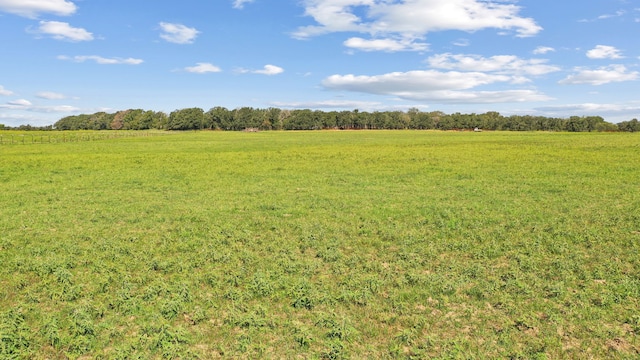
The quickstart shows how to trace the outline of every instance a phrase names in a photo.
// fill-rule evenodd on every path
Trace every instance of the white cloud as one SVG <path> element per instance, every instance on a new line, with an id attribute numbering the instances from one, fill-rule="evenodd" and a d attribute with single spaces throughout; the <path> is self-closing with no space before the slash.
<path id="1" fill-rule="evenodd" d="M 337 109 L 369 109 L 381 107 L 383 105 L 378 102 L 343 100 L 325 100 L 323 101 L 292 102 L 274 102 L 270 105 L 283 108 L 306 109 L 330 108 Z"/>
<path id="2" fill-rule="evenodd" d="M 92 55 L 90 56 L 78 56 L 70 57 L 62 55 L 57 57 L 60 60 L 64 60 L 78 62 L 80 63 L 88 61 L 93 61 L 99 64 L 106 65 L 117 64 L 138 65 L 144 62 L 142 59 L 128 58 L 106 58 L 99 56 Z"/>
<path id="3" fill-rule="evenodd" d="M 559 84 L 567 84 L 571 85 L 578 84 L 601 85 L 613 82 L 633 81 L 639 79 L 640 73 L 636 71 L 628 72 L 626 67 L 623 65 L 611 65 L 609 66 L 603 67 L 593 70 L 580 67 L 573 69 L 576 73 L 569 76 L 559 82 Z"/>
<path id="4" fill-rule="evenodd" d="M 84 41 L 90 41 L 94 39 L 93 34 L 82 28 L 74 28 L 65 22 L 51 21 L 40 21 L 40 27 L 38 28 L 37 33 L 49 35 L 58 40 L 66 40 L 75 42 Z"/>
<path id="5" fill-rule="evenodd" d="M 453 42 L 453 45 L 461 47 L 465 47 L 470 45 L 470 40 L 468 39 L 462 38 Z"/>
<path id="6" fill-rule="evenodd" d="M 626 15 L 626 11 L 622 10 L 618 10 L 613 14 L 605 14 L 598 16 L 597 20 L 598 19 L 601 20 L 606 19 L 623 16 L 625 13 Z"/>
<path id="7" fill-rule="evenodd" d="M 487 58 L 477 55 L 466 55 L 445 53 L 430 57 L 426 60 L 430 66 L 436 68 L 450 70 L 470 71 L 493 72 L 507 74 L 541 75 L 561 70 L 559 67 L 547 64 L 547 60 L 543 59 L 521 59 L 513 55 L 498 55 Z"/>
<path id="8" fill-rule="evenodd" d="M 75 112 L 80 110 L 75 107 L 66 105 L 48 106 L 38 106 L 34 104 L 28 100 L 24 99 L 19 99 L 8 102 L 5 104 L 0 104 L 0 109 L 17 110 L 22 111 L 26 111 L 46 113 L 54 113 Z"/>
<path id="9" fill-rule="evenodd" d="M 612 46 L 601 45 L 597 45 L 594 49 L 587 51 L 586 56 L 592 59 L 618 59 L 623 58 L 620 53 L 620 50 Z"/>
<path id="10" fill-rule="evenodd" d="M 196 66 L 188 67 L 185 68 L 185 71 L 192 73 L 197 73 L 201 74 L 206 73 L 210 73 L 221 72 L 221 69 L 217 66 L 214 65 L 210 63 L 197 63 Z"/>
<path id="11" fill-rule="evenodd" d="M 540 46 L 533 50 L 533 54 L 545 54 L 547 53 L 557 51 L 552 47 Z"/>
<path id="12" fill-rule="evenodd" d="M 73 2 L 64 0 L 0 0 L 0 11 L 2 11 L 30 18 L 34 18 L 43 13 L 65 16 L 73 14 L 77 9 L 76 5 Z"/>
<path id="13" fill-rule="evenodd" d="M 8 96 L 13 95 L 13 92 L 4 88 L 1 84 L 0 86 L 0 95 L 3 96 Z"/>
<path id="14" fill-rule="evenodd" d="M 410 39 L 373 39 L 369 40 L 358 37 L 352 37 L 344 42 L 344 46 L 363 51 L 383 51 L 387 52 L 406 51 L 423 51 L 428 50 L 429 45 L 425 43 L 415 42 Z"/>
<path id="15" fill-rule="evenodd" d="M 36 94 L 37 97 L 44 99 L 51 100 L 55 100 L 64 99 L 67 97 L 63 94 L 58 93 L 54 92 L 44 91 Z"/>
<path id="16" fill-rule="evenodd" d="M 276 75 L 284 72 L 284 69 L 278 66 L 268 64 L 267 63 L 262 70 L 257 70 L 253 72 L 257 74 L 270 75 Z"/>
<path id="17" fill-rule="evenodd" d="M 17 99 L 19 100 L 14 100 L 7 103 L 7 104 L 22 107 L 27 107 L 32 105 L 33 104 L 29 101 L 25 99 Z"/>
<path id="18" fill-rule="evenodd" d="M 263 67 L 263 69 L 257 70 L 247 70 L 249 69 L 239 68 L 235 69 L 235 72 L 240 73 L 250 73 L 268 75 L 276 75 L 284 72 L 284 69 L 278 66 L 268 64 Z"/>
<path id="19" fill-rule="evenodd" d="M 548 111 L 585 112 L 597 112 L 604 111 L 608 112 L 629 110 L 636 111 L 640 110 L 640 106 L 632 106 L 616 104 L 608 104 L 586 103 L 579 104 L 566 104 L 562 105 L 539 107 L 535 110 Z"/>
<path id="20" fill-rule="evenodd" d="M 169 23 L 161 22 L 160 26 L 163 32 L 160 37 L 165 40 L 172 43 L 183 44 L 189 44 L 193 43 L 198 34 L 201 33 L 197 29 L 188 27 L 184 25 L 180 24 Z"/>
<path id="21" fill-rule="evenodd" d="M 479 86 L 505 82 L 517 82 L 519 78 L 500 74 L 487 74 L 480 72 L 459 72 L 455 71 L 443 72 L 433 70 L 423 71 L 395 72 L 376 76 L 334 75 L 323 80 L 322 85 L 328 89 L 349 91 L 381 95 L 392 95 L 402 99 L 454 103 L 485 103 L 508 102 L 537 101 L 550 100 L 547 96 L 532 90 L 480 91 L 468 91 Z"/>
<path id="22" fill-rule="evenodd" d="M 427 33 L 439 31 L 457 30 L 470 32 L 492 28 L 504 31 L 513 29 L 519 37 L 533 36 L 543 29 L 532 19 L 519 16 L 520 9 L 517 5 L 475 0 L 407 0 L 399 1 L 377 0 L 304 0 L 305 15 L 313 18 L 317 24 L 298 28 L 292 35 L 301 39 L 333 32 L 357 32 L 371 34 L 375 39 L 391 38 L 416 39 L 423 38 Z M 370 50 L 377 47 L 389 52 L 388 47 L 368 43 L 365 49 Z"/>
<path id="23" fill-rule="evenodd" d="M 612 122 L 618 122 L 628 120 L 632 118 L 637 118 L 640 111 L 640 106 L 636 103 L 621 103 L 617 104 L 609 103 L 580 103 L 576 104 L 567 104 L 550 106 L 538 107 L 533 110 L 544 113 L 547 116 L 564 116 L 562 117 L 578 115 L 598 115 L 608 118 L 605 120 Z"/>
<path id="24" fill-rule="evenodd" d="M 247 4 L 254 2 L 254 0 L 234 0 L 233 3 L 233 8 L 240 9 L 244 8 L 244 5 Z"/>

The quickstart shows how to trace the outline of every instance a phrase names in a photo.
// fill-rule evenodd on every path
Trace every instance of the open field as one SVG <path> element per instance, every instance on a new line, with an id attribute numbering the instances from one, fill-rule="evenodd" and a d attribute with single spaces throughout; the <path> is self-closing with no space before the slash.
<path id="1" fill-rule="evenodd" d="M 310 132 L 198 132 L 157 136 L 0 146 L 0 358 L 35 359 L 259 358 L 541 358 L 638 358 L 640 352 L 640 134 L 612 133 L 555 133 L 388 131 L 318 131 Z"/>

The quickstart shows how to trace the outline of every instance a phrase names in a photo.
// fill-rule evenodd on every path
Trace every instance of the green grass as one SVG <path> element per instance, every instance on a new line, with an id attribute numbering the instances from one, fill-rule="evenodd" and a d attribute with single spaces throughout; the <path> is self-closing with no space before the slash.
<path id="1" fill-rule="evenodd" d="M 634 358 L 640 355 L 640 134 L 505 133 L 501 132 L 316 131 L 247 133 L 207 132 L 85 141 L 0 145 L 0 358 L 35 359 L 94 358 L 110 359 L 161 358 L 462 358 Z"/>

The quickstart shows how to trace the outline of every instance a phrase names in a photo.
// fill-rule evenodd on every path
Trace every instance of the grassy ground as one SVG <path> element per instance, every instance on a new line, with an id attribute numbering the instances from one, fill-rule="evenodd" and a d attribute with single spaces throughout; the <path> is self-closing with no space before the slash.
<path id="1" fill-rule="evenodd" d="M 486 358 L 636 358 L 640 353 L 640 136 L 634 134 L 500 133 L 356 131 L 239 133 L 206 132 L 70 142 L 5 144 L 0 150 L 0 358 L 56 359 L 73 358 L 133 359 L 138 358 Z"/>

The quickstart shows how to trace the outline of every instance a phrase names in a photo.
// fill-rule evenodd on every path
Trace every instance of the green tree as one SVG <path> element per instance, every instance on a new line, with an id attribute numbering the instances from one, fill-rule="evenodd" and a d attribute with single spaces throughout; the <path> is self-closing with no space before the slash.
<path id="1" fill-rule="evenodd" d="M 572 116 L 567 120 L 566 125 L 566 130 L 570 132 L 579 132 L 588 131 L 588 124 L 584 117 L 574 116 Z"/>
<path id="2" fill-rule="evenodd" d="M 635 118 L 633 119 L 628 121 L 624 121 L 617 124 L 620 131 L 629 132 L 636 132 L 640 131 L 640 121 L 639 121 Z"/>
<path id="3" fill-rule="evenodd" d="M 193 130 L 202 129 L 204 125 L 204 110 L 200 108 L 185 108 L 187 109 L 176 110 L 172 112 L 169 116 L 167 126 L 167 130 Z"/>
<path id="4" fill-rule="evenodd" d="M 210 129 L 214 129 L 231 130 L 232 118 L 230 111 L 224 107 L 216 106 L 218 107 L 211 108 L 205 115 L 205 127 Z"/>

